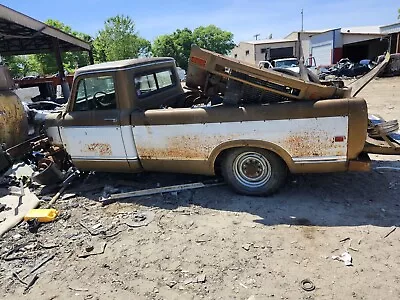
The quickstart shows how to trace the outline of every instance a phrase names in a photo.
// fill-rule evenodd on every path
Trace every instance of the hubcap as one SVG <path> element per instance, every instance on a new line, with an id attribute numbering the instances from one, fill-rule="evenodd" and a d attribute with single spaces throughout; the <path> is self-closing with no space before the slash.
<path id="1" fill-rule="evenodd" d="M 271 175 L 271 166 L 268 160 L 262 155 L 256 152 L 244 152 L 236 157 L 233 163 L 233 172 L 236 179 L 243 185 L 247 187 L 254 188 L 262 186 L 270 179 Z"/>

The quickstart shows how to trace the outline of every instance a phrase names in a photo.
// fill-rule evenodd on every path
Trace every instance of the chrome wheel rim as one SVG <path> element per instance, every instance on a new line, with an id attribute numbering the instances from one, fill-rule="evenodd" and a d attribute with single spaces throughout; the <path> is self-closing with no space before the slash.
<path id="1" fill-rule="evenodd" d="M 233 163 L 233 172 L 236 179 L 243 185 L 250 188 L 256 188 L 260 187 L 264 185 L 268 182 L 271 177 L 271 166 L 268 160 L 262 155 L 256 152 L 244 152 L 236 157 Z"/>

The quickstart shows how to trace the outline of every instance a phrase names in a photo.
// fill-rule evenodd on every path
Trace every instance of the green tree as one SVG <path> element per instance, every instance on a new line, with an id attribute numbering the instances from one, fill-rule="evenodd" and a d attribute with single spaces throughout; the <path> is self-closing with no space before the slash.
<path id="1" fill-rule="evenodd" d="M 182 30 L 178 29 L 173 33 L 157 37 L 152 46 L 152 53 L 156 56 L 166 56 L 173 57 L 176 61 L 178 66 L 186 70 L 187 70 L 191 47 L 194 44 L 212 51 L 222 54 L 228 54 L 233 49 L 235 45 L 233 41 L 233 34 L 227 31 L 224 31 L 214 25 L 210 25 L 206 27 L 201 26 L 191 31 L 190 29 L 186 28 Z"/>
<path id="2" fill-rule="evenodd" d="M 398 19 L 400 19 L 400 9 L 398 9 Z"/>
<path id="3" fill-rule="evenodd" d="M 235 46 L 233 39 L 233 35 L 231 32 L 225 31 L 219 28 L 214 25 L 210 25 L 206 27 L 201 26 L 197 28 L 193 31 L 193 35 L 194 41 L 197 45 L 203 48 L 225 55 L 229 53 Z"/>
<path id="4" fill-rule="evenodd" d="M 11 73 L 11 75 L 15 78 L 20 78 L 24 77 L 28 75 L 36 75 L 38 72 L 38 66 L 35 61 L 34 61 L 32 56 L 22 55 L 18 55 L 20 56 L 11 56 L 3 57 L 2 59 L 2 63 L 6 65 L 9 69 Z"/>
<path id="5" fill-rule="evenodd" d="M 84 66 L 89 64 L 89 57 L 87 51 L 79 51 L 75 52 L 66 52 L 62 53 L 62 57 L 64 69 L 69 73 L 73 73 L 76 68 Z M 42 54 L 38 54 L 33 56 L 36 61 L 39 68 L 39 73 L 45 75 L 53 74 L 58 72 L 58 69 L 54 53 L 44 53 Z M 87 42 L 90 43 L 92 42 L 92 37 L 86 34 L 74 31 L 68 26 L 57 20 L 49 19 L 45 23 L 66 33 L 70 34 Z"/>
<path id="6" fill-rule="evenodd" d="M 190 50 L 193 43 L 194 43 L 192 31 L 187 28 L 182 30 L 178 29 L 173 33 L 168 35 L 162 35 L 156 38 L 157 39 L 153 42 L 152 51 L 153 55 L 160 57 L 172 57 L 175 59 L 178 66 L 184 69 L 187 69 L 188 63 L 188 59 L 190 55 Z"/>
<path id="7" fill-rule="evenodd" d="M 99 62 L 107 61 L 111 61 L 131 58 L 135 58 L 148 55 L 151 46 L 150 42 L 139 36 L 134 22 L 130 17 L 122 15 L 117 15 L 106 20 L 104 24 L 104 28 L 98 32 L 98 34 L 93 43 L 95 59 Z"/>

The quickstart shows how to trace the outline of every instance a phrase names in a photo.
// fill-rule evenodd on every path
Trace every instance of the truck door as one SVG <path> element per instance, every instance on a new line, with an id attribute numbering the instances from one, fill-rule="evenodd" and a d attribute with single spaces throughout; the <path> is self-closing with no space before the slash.
<path id="1" fill-rule="evenodd" d="M 123 171 L 129 168 L 121 131 L 120 112 L 118 105 L 118 94 L 115 87 L 115 79 L 113 73 L 94 73 L 96 74 L 85 75 L 77 78 L 74 83 L 74 88 L 70 98 L 67 111 L 63 117 L 62 124 L 60 131 L 63 143 L 71 157 L 74 164 L 79 168 L 85 170 L 89 170 L 94 169 L 104 171 Z"/>

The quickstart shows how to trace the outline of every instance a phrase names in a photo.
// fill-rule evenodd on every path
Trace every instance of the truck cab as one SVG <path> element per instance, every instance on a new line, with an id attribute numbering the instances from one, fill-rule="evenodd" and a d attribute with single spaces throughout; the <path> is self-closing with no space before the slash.
<path id="1" fill-rule="evenodd" d="M 104 63 L 84 67 L 78 70 L 75 75 L 69 101 L 64 112 L 56 116 L 48 117 L 46 122 L 48 135 L 52 137 L 54 143 L 62 145 L 70 155 L 74 164 L 80 169 L 93 169 L 107 171 L 140 171 L 142 168 L 138 160 L 138 155 L 131 126 L 135 114 L 140 115 L 150 109 L 157 109 L 165 107 L 177 107 L 184 99 L 184 92 L 177 73 L 174 60 L 170 58 L 144 58 Z"/>

